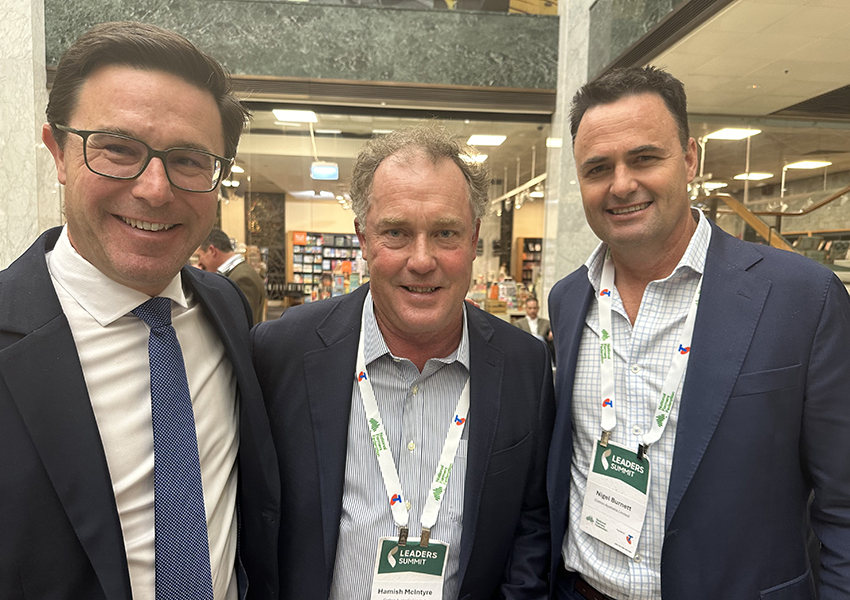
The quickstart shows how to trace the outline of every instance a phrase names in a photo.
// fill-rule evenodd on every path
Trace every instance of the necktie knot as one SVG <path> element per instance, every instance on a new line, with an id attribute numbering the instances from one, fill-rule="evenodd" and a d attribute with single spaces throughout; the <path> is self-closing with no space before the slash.
<path id="1" fill-rule="evenodd" d="M 171 299 L 164 297 L 155 297 L 148 300 L 134 309 L 132 313 L 143 321 L 153 330 L 171 325 Z"/>

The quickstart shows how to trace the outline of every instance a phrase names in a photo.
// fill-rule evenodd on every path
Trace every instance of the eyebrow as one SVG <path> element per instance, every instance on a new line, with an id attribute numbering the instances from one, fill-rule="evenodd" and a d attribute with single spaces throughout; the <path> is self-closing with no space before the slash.
<path id="1" fill-rule="evenodd" d="M 410 222 L 409 219 L 398 217 L 393 217 L 391 216 L 382 218 L 375 223 L 380 227 L 394 227 L 406 225 Z M 438 217 L 433 223 L 437 228 L 458 227 L 463 224 L 462 220 L 451 217 Z"/>
<path id="2" fill-rule="evenodd" d="M 645 144 L 629 150 L 626 155 L 633 156 L 648 152 L 662 152 L 663 148 L 650 144 Z M 589 166 L 605 162 L 610 159 L 606 156 L 598 155 L 589 158 L 581 164 L 582 167 Z"/>
<path id="3" fill-rule="evenodd" d="M 97 131 L 116 134 L 142 141 L 135 133 L 119 127 L 106 127 L 97 129 Z M 194 142 L 179 142 L 163 150 L 175 148 L 185 148 L 204 152 L 214 154 L 212 151 L 202 145 Z"/>

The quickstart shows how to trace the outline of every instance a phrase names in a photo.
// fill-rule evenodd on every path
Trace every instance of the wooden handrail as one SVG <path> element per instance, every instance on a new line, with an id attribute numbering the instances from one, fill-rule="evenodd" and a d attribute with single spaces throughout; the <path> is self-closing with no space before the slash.
<path id="1" fill-rule="evenodd" d="M 730 208 L 732 212 L 740 217 L 749 225 L 764 239 L 773 247 L 789 251 L 795 252 L 791 245 L 785 240 L 785 238 L 766 223 L 756 214 L 731 195 L 722 193 L 718 193 L 708 197 L 707 199 L 716 198 L 722 201 Z"/>
<path id="2" fill-rule="evenodd" d="M 764 211 L 749 211 L 753 214 L 761 216 L 768 216 L 789 217 L 806 215 L 830 203 L 844 195 L 850 192 L 850 184 L 848 186 L 832 194 L 825 199 L 805 209 L 794 212 Z M 719 193 L 704 197 L 708 199 L 715 197 L 727 196 L 728 194 Z M 722 211 L 724 212 L 734 212 L 734 211 Z M 780 198 L 773 198 L 779 201 Z"/>

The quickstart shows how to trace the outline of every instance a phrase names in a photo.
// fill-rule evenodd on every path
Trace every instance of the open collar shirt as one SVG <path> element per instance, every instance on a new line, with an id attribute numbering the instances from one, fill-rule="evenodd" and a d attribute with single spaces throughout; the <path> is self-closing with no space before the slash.
<path id="1" fill-rule="evenodd" d="M 600 333 L 598 302 L 592 299 L 588 308 L 578 356 L 572 396 L 573 441 L 568 529 L 562 547 L 562 556 L 566 570 L 579 572 L 583 578 L 601 592 L 621 600 L 652 600 L 661 598 L 661 554 L 664 537 L 667 498 L 680 403 L 690 400 L 681 396 L 684 378 L 679 383 L 674 406 L 661 439 L 650 447 L 648 455 L 651 465 L 650 485 L 647 512 L 634 560 L 580 530 L 579 522 L 594 445 L 601 434 L 599 337 Z M 707 218 L 697 210 L 699 222 L 686 250 L 673 272 L 664 279 L 650 282 L 645 289 L 638 314 L 632 327 L 615 285 L 612 300 L 612 321 L 617 425 L 611 435 L 611 440 L 636 451 L 643 435 L 650 427 L 661 389 L 672 362 L 673 354 L 669 351 L 677 343 L 705 264 L 711 233 Z M 601 243 L 586 262 L 590 282 L 597 295 L 600 291 L 602 270 L 607 244 Z"/>
<path id="2" fill-rule="evenodd" d="M 421 531 L 420 518 L 458 400 L 469 375 L 469 343 L 465 305 L 462 338 L 456 350 L 447 357 L 428 359 L 421 373 L 410 360 L 394 356 L 389 350 L 375 319 L 372 299 L 370 291 L 365 300 L 366 321 L 363 328 L 365 361 L 405 497 L 410 503 L 409 527 L 411 540 L 418 539 Z M 352 374 L 352 395 L 348 431 L 344 488 L 336 558 L 330 600 L 369 599 L 379 537 L 398 537 L 398 529 L 393 519 L 386 491 L 367 425 L 361 394 Z M 453 464 L 448 485 L 436 523 L 430 537 L 449 544 L 442 598 L 456 598 L 459 586 L 458 575 L 467 452 L 468 421 Z"/>

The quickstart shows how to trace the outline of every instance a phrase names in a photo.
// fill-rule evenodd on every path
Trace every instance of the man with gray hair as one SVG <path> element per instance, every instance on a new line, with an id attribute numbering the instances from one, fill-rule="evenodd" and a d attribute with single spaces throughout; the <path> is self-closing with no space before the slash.
<path id="1" fill-rule="evenodd" d="M 348 295 L 290 309 L 278 321 L 263 323 L 253 333 L 255 365 L 270 415 L 284 489 L 279 550 L 281 598 L 354 599 L 426 596 L 434 598 L 545 598 L 548 592 L 548 508 L 543 480 L 554 405 L 547 348 L 505 322 L 463 302 L 471 279 L 481 217 L 486 207 L 488 178 L 482 167 L 464 162 L 461 156 L 470 152 L 441 129 L 421 126 L 370 140 L 357 157 L 351 187 L 356 229 L 372 281 Z"/>

